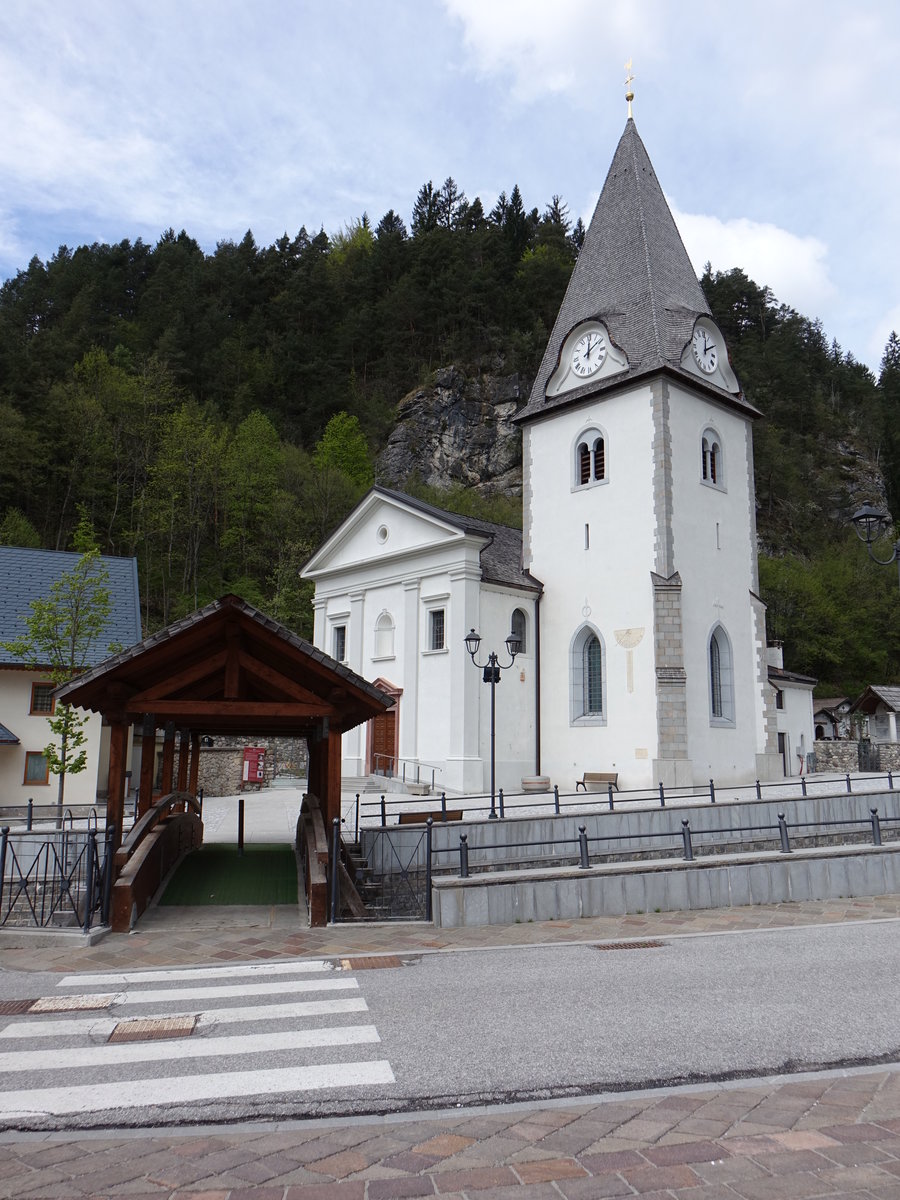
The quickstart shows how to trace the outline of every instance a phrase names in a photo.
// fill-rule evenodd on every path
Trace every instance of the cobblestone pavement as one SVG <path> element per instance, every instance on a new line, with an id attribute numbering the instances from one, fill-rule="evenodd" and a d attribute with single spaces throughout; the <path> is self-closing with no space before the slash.
<path id="1" fill-rule="evenodd" d="M 585 1101 L 436 1113 L 415 1117 L 252 1125 L 120 1135 L 6 1135 L 0 1138 L 0 1196 L 14 1198 L 168 1200 L 390 1200 L 437 1195 L 448 1200 L 549 1200 L 633 1196 L 687 1200 L 796 1200 L 821 1196 L 836 1200 L 900 1200 L 900 1069 L 865 1070 L 739 1084 L 675 1089 Z"/>

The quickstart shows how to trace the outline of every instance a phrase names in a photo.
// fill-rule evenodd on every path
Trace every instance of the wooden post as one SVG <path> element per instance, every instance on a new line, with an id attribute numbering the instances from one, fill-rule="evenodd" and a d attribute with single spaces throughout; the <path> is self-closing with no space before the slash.
<path id="1" fill-rule="evenodd" d="M 330 729 L 323 744 L 326 758 L 324 774 L 324 794 L 322 798 L 322 809 L 326 818 L 326 829 L 331 831 L 333 819 L 341 817 L 341 732 Z"/>
<path id="2" fill-rule="evenodd" d="M 189 778 L 187 788 L 188 792 L 196 798 L 198 793 L 199 766 L 200 750 L 200 734 L 192 731 L 190 747 L 191 752 Z"/>
<path id="3" fill-rule="evenodd" d="M 147 812 L 152 805 L 155 770 L 156 740 L 156 724 L 153 714 L 146 713 L 143 720 L 141 751 L 141 763 L 139 789 L 139 816 Z"/>
<path id="4" fill-rule="evenodd" d="M 188 782 L 188 759 L 190 739 L 191 735 L 189 730 L 181 729 L 179 736 L 179 746 L 177 776 L 177 790 L 183 792 L 187 790 Z"/>
<path id="5" fill-rule="evenodd" d="M 107 806 L 107 825 L 114 829 L 113 852 L 121 845 L 123 831 L 128 731 L 131 726 L 120 717 L 110 719 L 110 737 Z"/>
<path id="6" fill-rule="evenodd" d="M 161 791 L 163 795 L 167 795 L 173 791 L 175 744 L 175 726 L 173 722 L 168 722 L 165 726 L 165 732 L 163 750 L 163 757 Z"/>

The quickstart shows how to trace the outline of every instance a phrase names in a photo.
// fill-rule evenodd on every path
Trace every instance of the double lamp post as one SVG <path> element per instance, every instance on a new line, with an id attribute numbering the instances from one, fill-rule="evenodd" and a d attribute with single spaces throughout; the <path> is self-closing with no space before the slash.
<path id="1" fill-rule="evenodd" d="M 509 663 L 501 665 L 496 652 L 491 651 L 485 663 L 477 663 L 476 658 L 482 639 L 475 630 L 471 629 L 465 640 L 465 645 L 474 665 L 483 671 L 483 682 L 490 684 L 491 692 L 490 725 L 491 723 L 490 744 L 491 806 L 488 819 L 498 819 L 495 803 L 495 738 L 496 724 L 495 693 L 496 685 L 500 680 L 502 671 L 512 666 L 521 646 L 520 638 L 515 633 L 510 633 L 505 642 L 510 658 Z"/>

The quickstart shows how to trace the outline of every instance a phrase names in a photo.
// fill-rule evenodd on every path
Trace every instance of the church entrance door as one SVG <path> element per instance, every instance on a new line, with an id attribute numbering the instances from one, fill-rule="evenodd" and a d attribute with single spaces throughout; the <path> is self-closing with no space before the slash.
<path id="1" fill-rule="evenodd" d="M 371 768 L 373 773 L 393 776 L 396 763 L 396 704 L 390 711 L 374 718 L 372 722 L 372 761 Z"/>

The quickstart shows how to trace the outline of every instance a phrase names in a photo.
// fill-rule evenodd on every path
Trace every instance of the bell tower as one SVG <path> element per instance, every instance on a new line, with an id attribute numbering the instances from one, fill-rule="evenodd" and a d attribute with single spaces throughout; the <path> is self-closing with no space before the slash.
<path id="1" fill-rule="evenodd" d="M 752 431 L 758 411 L 745 399 L 631 114 L 630 86 L 628 116 L 527 404 L 518 417 L 523 433 L 523 567 L 542 580 L 541 757 L 545 770 L 564 784 L 588 770 L 618 770 L 621 787 L 685 786 L 709 779 L 738 783 L 781 776 L 766 668 L 764 607 L 758 595 Z"/>

